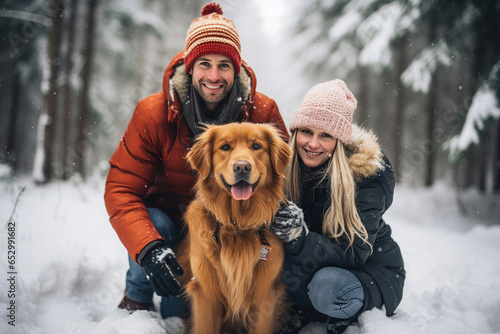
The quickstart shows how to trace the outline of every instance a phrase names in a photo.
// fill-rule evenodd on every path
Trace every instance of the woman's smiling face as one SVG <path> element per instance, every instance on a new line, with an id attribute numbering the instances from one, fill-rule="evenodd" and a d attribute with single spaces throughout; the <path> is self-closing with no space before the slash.
<path id="1" fill-rule="evenodd" d="M 337 139 L 320 129 L 312 127 L 305 127 L 297 129 L 296 142 L 296 148 L 300 157 L 306 166 L 314 168 L 321 165 L 329 159 L 335 148 L 337 143 Z"/>

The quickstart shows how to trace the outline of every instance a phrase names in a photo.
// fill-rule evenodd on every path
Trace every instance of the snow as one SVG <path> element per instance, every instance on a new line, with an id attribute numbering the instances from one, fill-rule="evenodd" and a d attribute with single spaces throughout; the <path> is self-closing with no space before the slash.
<path id="1" fill-rule="evenodd" d="M 334 41 L 339 40 L 345 36 L 351 33 L 355 30 L 362 20 L 361 14 L 353 11 L 349 11 L 339 18 L 334 25 L 330 28 L 328 36 L 329 36 L 330 40 Z"/>
<path id="2" fill-rule="evenodd" d="M 380 7 L 381 8 L 372 14 L 364 21 L 360 24 L 356 32 L 358 38 L 365 46 L 358 57 L 361 65 L 371 66 L 374 71 L 379 72 L 386 67 L 392 62 L 392 53 L 389 46 L 391 42 L 398 33 L 398 23 L 403 13 L 403 7 L 398 3 L 391 3 Z"/>
<path id="3" fill-rule="evenodd" d="M 130 333 L 183 333 L 182 321 L 177 318 L 161 319 L 157 313 L 142 311 L 129 315 L 126 311 L 115 308 L 123 295 L 127 258 L 127 254 L 109 223 L 103 202 L 104 179 L 96 178 L 84 183 L 60 182 L 38 187 L 28 180 L 0 181 L 0 225 L 7 226 L 20 186 L 27 186 L 14 213 L 16 258 L 16 295 L 14 300 L 5 293 L 0 294 L 0 309 L 4 310 L 0 324 L 0 333 L 97 333 L 101 334 Z M 365 312 L 356 323 L 346 333 L 436 333 L 500 333 L 500 263 L 497 258 L 500 253 L 500 227 L 498 221 L 500 199 L 483 196 L 472 190 L 457 194 L 448 186 L 440 183 L 429 189 L 414 189 L 401 186 L 396 187 L 395 201 L 385 216 L 403 252 L 407 271 L 404 298 L 394 317 L 386 318 L 382 309 Z M 9 290 L 7 263 L 7 228 L 0 228 L 1 269 L 3 277 L 0 281 L 1 292 Z M 16 303 L 16 327 L 8 325 L 7 308 L 12 300 Z M 324 330 L 318 323 L 302 333 L 324 334 Z M 467 210 L 466 216 L 460 214 L 461 208 Z"/>
<path id="4" fill-rule="evenodd" d="M 489 85 L 483 85 L 474 96 L 466 117 L 465 123 L 460 133 L 451 139 L 448 143 L 451 158 L 464 151 L 472 144 L 479 144 L 480 140 L 478 131 L 481 131 L 484 127 L 485 121 L 492 117 L 496 119 L 500 117 L 500 109 L 497 104 L 498 102 L 494 92 Z"/>
<path id="5" fill-rule="evenodd" d="M 433 73 L 435 72 L 438 67 L 442 65 L 446 66 L 450 66 L 452 62 L 451 52 L 445 42 L 442 41 L 423 50 L 403 73 L 401 77 L 403 83 L 414 91 L 426 93 L 429 89 Z"/>
<path id="6" fill-rule="evenodd" d="M 5 164 L 0 164 L 0 180 L 8 178 L 12 173 L 11 167 Z"/>

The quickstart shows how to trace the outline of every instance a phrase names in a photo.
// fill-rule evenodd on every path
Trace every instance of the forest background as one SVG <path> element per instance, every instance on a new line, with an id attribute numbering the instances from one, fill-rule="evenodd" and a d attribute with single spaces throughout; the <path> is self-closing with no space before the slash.
<path id="1" fill-rule="evenodd" d="M 413 187 L 430 186 L 441 180 L 457 189 L 457 200 L 465 188 L 476 188 L 485 197 L 497 196 L 500 191 L 500 107 L 500 42 L 500 1 L 396 0 L 329 0 L 263 1 L 224 0 L 219 2 L 226 16 L 235 22 L 242 42 L 242 56 L 256 72 L 259 91 L 275 99 L 287 124 L 306 91 L 316 83 L 338 78 L 345 80 L 359 101 L 354 121 L 374 130 L 394 167 L 398 182 Z M 116 148 L 137 103 L 141 99 L 160 90 L 164 71 L 173 56 L 184 48 L 185 35 L 191 21 L 198 16 L 205 1 L 113 0 L 1 0 L 0 12 L 0 162 L 7 171 L 2 178 L 30 175 L 39 185 L 59 180 L 84 180 L 95 174 L 106 175 L 110 157 Z"/>

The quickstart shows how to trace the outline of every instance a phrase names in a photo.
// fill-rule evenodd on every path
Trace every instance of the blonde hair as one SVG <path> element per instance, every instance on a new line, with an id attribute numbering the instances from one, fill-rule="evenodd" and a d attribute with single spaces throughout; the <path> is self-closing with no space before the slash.
<path id="1" fill-rule="evenodd" d="M 345 236 L 348 241 L 348 248 L 351 247 L 356 236 L 368 244 L 368 234 L 357 211 L 355 203 L 356 193 L 356 183 L 348 162 L 347 148 L 341 141 L 337 140 L 336 148 L 328 165 L 327 170 L 321 181 L 326 178 L 330 182 L 331 203 L 323 216 L 322 231 L 323 235 L 334 239 L 338 241 L 340 237 Z M 289 144 L 292 151 L 292 158 L 286 172 L 287 180 L 285 190 L 288 199 L 293 202 L 299 204 L 301 199 L 300 170 L 298 156 L 296 148 L 296 137 L 297 131 L 293 131 Z"/>

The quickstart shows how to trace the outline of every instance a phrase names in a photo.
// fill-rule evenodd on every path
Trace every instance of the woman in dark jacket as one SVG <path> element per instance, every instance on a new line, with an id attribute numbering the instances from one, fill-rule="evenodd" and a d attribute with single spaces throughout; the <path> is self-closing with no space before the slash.
<path id="1" fill-rule="evenodd" d="M 357 101 L 343 81 L 337 79 L 315 86 L 307 93 L 293 117 L 290 126 L 292 133 L 290 143 L 293 153 L 292 161 L 287 174 L 287 194 L 290 201 L 281 207 L 271 225 L 272 231 L 284 241 L 286 253 L 283 281 L 287 286 L 290 299 L 294 303 L 295 323 L 289 326 L 288 333 L 296 332 L 304 326 L 304 322 L 328 317 L 327 329 L 329 333 L 341 333 L 365 310 L 384 307 L 387 315 L 392 315 L 402 298 L 405 275 L 404 265 L 400 249 L 391 236 L 391 229 L 381 217 L 392 203 L 394 187 L 394 173 L 388 160 L 381 151 L 376 137 L 373 133 L 351 124 Z"/>

